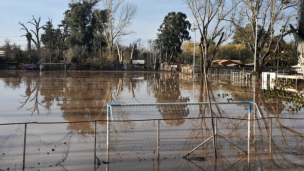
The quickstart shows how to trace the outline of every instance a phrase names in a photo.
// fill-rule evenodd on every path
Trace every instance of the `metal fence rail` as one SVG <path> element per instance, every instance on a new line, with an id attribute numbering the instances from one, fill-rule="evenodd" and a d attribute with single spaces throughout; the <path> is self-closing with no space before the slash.
<path id="1" fill-rule="evenodd" d="M 212 136 L 211 123 L 211 118 L 201 115 L 204 111 L 204 104 L 198 103 L 187 106 L 175 104 L 163 104 L 161 108 L 156 108 L 160 105 L 146 106 L 124 105 L 124 110 L 120 107 L 113 108 L 108 120 L 73 122 L 50 122 L 1 124 L 0 149 L 0 170 L 42 170 L 46 169 L 51 170 L 147 170 L 157 169 L 162 170 L 192 170 L 196 168 L 212 170 L 216 164 L 217 170 L 236 169 L 254 170 L 263 169 L 291 169 L 300 170 L 304 169 L 303 161 L 304 153 L 304 127 L 303 118 L 277 118 L 273 117 L 261 118 L 258 113 L 255 117 L 253 110 L 245 103 L 241 104 L 236 102 L 228 104 L 222 103 L 213 104 L 216 120 L 217 145 L 219 158 L 214 164 L 213 147 L 212 142 L 207 140 Z M 190 116 L 178 117 L 185 113 L 179 112 L 176 118 L 165 117 L 170 114 L 163 111 L 179 111 L 188 107 L 190 114 L 195 111 L 200 114 L 196 117 Z M 141 111 L 151 116 L 153 108 L 162 113 L 162 118 L 142 119 L 135 119 Z M 216 107 L 226 110 L 227 114 L 238 113 L 245 109 L 244 115 L 228 116 L 224 114 L 220 115 Z M 135 118 L 131 116 L 129 112 L 133 107 Z M 196 149 L 184 159 L 183 157 L 194 149 Z M 251 110 L 252 117 L 247 113 Z"/>

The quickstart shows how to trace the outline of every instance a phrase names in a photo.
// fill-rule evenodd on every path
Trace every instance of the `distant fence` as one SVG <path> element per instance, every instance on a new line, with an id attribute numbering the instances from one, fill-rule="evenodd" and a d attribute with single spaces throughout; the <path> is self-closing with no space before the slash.
<path id="1" fill-rule="evenodd" d="M 44 169 L 57 170 L 138 170 L 158 168 L 164 170 L 175 168 L 183 171 L 185 167 L 178 167 L 181 163 L 188 162 L 187 169 L 198 168 L 209 170 L 215 166 L 209 161 L 214 158 L 213 153 L 211 119 L 208 115 L 208 107 L 206 103 L 197 104 L 165 104 L 150 106 L 130 106 L 109 105 L 108 120 L 76 122 L 64 122 L 1 124 L 0 149 L 0 170 Z M 251 103 L 234 103 L 228 104 L 218 103 L 212 105 L 215 117 L 216 133 L 216 146 L 219 157 L 217 165 L 218 170 L 243 168 L 247 170 L 270 169 L 303 169 L 304 143 L 304 126 L 303 119 L 295 118 L 260 118 L 259 113 Z M 155 111 L 161 114 L 162 118 L 154 119 L 148 119 L 155 117 Z M 133 119 L 144 113 L 146 118 L 140 119 Z M 192 112 L 196 112 L 198 117 L 193 116 Z M 237 115 L 241 113 L 245 115 Z M 183 159 L 188 154 L 190 155 Z"/>

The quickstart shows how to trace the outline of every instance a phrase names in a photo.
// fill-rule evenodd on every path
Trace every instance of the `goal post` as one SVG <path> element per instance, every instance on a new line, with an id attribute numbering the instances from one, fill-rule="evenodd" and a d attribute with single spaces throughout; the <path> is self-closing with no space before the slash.
<path id="1" fill-rule="evenodd" d="M 67 66 L 67 64 L 65 63 L 40 63 L 39 67 L 41 71 L 42 70 L 66 70 Z"/>
<path id="2" fill-rule="evenodd" d="M 195 103 L 165 103 L 143 104 L 107 104 L 107 134 L 106 138 L 107 150 L 107 162 L 114 162 L 122 156 L 114 156 L 125 153 L 125 155 L 139 157 L 137 154 L 146 154 L 146 157 L 158 158 L 161 153 L 162 158 L 169 156 L 163 156 L 173 153 L 178 149 L 182 151 L 183 155 L 182 157 L 186 157 L 196 150 L 200 148 L 212 138 L 208 137 L 206 133 L 210 130 L 211 118 L 201 114 L 209 106 L 209 102 L 199 102 Z M 216 144 L 221 143 L 214 148 L 221 148 L 224 150 L 231 148 L 241 151 L 248 155 L 249 161 L 251 130 L 256 126 L 251 124 L 253 107 L 257 108 L 256 103 L 248 101 L 242 101 L 240 102 L 213 102 L 210 104 L 215 106 L 213 113 L 216 125 Z M 196 141 L 188 146 L 183 145 L 188 141 L 192 128 L 200 137 L 192 137 L 192 141 Z M 198 126 L 202 124 L 194 124 L 193 119 L 203 119 L 206 124 L 203 128 Z M 189 117 L 192 112 L 197 114 L 198 117 Z M 169 115 L 175 115 L 173 118 L 167 117 Z M 204 135 L 197 132 L 205 131 Z M 260 116 L 258 108 L 257 111 L 258 116 Z M 225 116 L 218 113 L 225 113 Z M 229 131 L 235 132 L 237 133 L 229 133 Z M 232 122 L 227 124 L 224 122 Z M 241 133 L 241 137 L 237 137 Z M 237 122 L 240 124 L 233 124 Z"/>

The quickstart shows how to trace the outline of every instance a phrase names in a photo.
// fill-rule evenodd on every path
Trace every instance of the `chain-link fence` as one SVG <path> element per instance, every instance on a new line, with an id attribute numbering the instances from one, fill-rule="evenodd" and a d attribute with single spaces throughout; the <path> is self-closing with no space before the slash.
<path id="1" fill-rule="evenodd" d="M 179 170 L 195 170 L 199 169 L 208 170 L 250 170 L 287 169 L 300 170 L 304 169 L 303 163 L 304 151 L 303 145 L 304 127 L 303 119 L 277 118 L 261 118 L 258 111 L 254 114 L 255 106 L 248 103 L 236 103 L 213 103 L 212 105 L 215 133 L 213 137 L 212 125 L 212 119 L 209 115 L 209 107 L 207 103 L 146 105 L 137 106 L 131 105 L 112 106 L 108 120 L 103 121 L 31 123 L 13 124 L 0 125 L 0 170 L 54 170 Z M 217 150 L 217 160 L 215 160 L 213 138 L 215 136 L 215 146 Z"/>

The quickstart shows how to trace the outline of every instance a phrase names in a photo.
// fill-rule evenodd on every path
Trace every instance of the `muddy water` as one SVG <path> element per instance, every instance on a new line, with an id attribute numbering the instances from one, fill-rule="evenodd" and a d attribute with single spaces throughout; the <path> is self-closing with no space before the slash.
<path id="1" fill-rule="evenodd" d="M 32 71 L 0 71 L 0 123 L 51 122 L 70 122 L 59 124 L 28 124 L 27 129 L 28 155 L 38 157 L 26 160 L 26 166 L 35 168 L 54 167 L 58 170 L 94 170 L 93 160 L 94 140 L 94 122 L 85 121 L 106 120 L 106 104 L 172 103 L 201 102 L 206 102 L 206 93 L 200 78 L 195 78 L 195 83 L 191 76 L 161 72 L 135 72 L 63 71 L 42 72 Z M 148 112 L 140 112 L 135 114 L 121 115 L 126 116 L 128 120 L 137 119 L 165 119 L 161 124 L 168 131 L 163 134 L 166 138 L 173 133 L 169 130 L 190 130 L 190 132 L 184 131 L 185 135 L 182 142 L 175 141 L 177 145 L 163 153 L 162 160 L 157 162 L 155 156 L 150 157 L 134 156 L 121 161 L 120 153 L 130 150 L 128 146 L 118 145 L 113 147 L 116 164 L 104 164 L 106 160 L 104 150 L 106 146 L 106 122 L 97 122 L 96 130 L 100 132 L 97 137 L 98 156 L 101 164 L 97 170 L 123 170 L 127 168 L 131 170 L 139 170 L 143 167 L 158 170 L 189 170 L 201 168 L 209 170 L 238 169 L 246 170 L 271 169 L 303 169 L 303 121 L 283 118 L 303 118 L 303 111 L 296 113 L 290 113 L 284 110 L 289 104 L 281 99 L 265 99 L 262 92 L 261 84 L 235 78 L 223 76 L 210 76 L 211 94 L 212 100 L 217 102 L 244 101 L 256 102 L 261 115 L 255 115 L 256 121 L 251 123 L 251 132 L 255 132 L 255 136 L 251 138 L 251 156 L 249 157 L 250 165 L 248 165 L 248 157 L 232 147 L 226 144 L 224 140 L 219 140 L 222 148 L 221 159 L 215 163 L 212 152 L 194 154 L 190 159 L 204 158 L 204 161 L 191 160 L 185 161 L 180 157 L 192 148 L 184 145 L 190 137 L 198 138 L 191 134 L 198 130 L 205 130 L 206 134 L 199 137 L 202 141 L 210 136 L 210 124 L 203 124 L 198 128 L 192 123 L 200 123 L 207 122 L 198 119 L 193 121 L 186 118 L 195 118 L 202 115 L 193 113 L 202 110 L 189 107 L 177 110 L 167 110 L 161 109 L 153 115 Z M 234 139 L 246 139 L 248 125 L 247 121 L 226 121 L 222 120 L 220 127 L 228 130 L 222 131 L 221 135 Z M 13 142 L 17 141 L 23 142 L 24 124 L 2 126 L 0 143 L 5 144 L 9 140 Z M 2 155 L 1 164 L 7 163 L 1 170 L 9 168 L 18 170 L 22 163 L 22 146 L 15 144 L 15 153 Z M 229 109 L 226 115 L 217 115 L 243 119 L 249 107 L 238 105 L 233 105 L 229 108 L 222 107 L 224 111 Z M 143 121 L 123 125 L 122 132 L 148 127 L 155 130 L 152 137 L 156 131 L 155 121 L 147 122 Z M 19 161 L 13 167 L 5 157 L 9 155 L 14 156 L 14 161 Z M 40 162 L 36 160 L 49 155 L 55 159 L 48 158 Z M 125 163 L 131 163 L 132 160 L 136 166 L 132 167 Z M 173 146 L 171 141 L 167 141 L 166 146 Z M 212 142 L 203 149 L 210 149 Z M 121 139 L 117 140 L 123 142 L 124 136 L 120 134 Z M 242 140 L 243 144 L 242 148 L 246 150 L 245 144 Z M 117 151 L 118 147 L 127 149 Z M 150 134 L 144 134 L 148 140 Z M 177 151 L 173 155 L 168 151 Z M 120 130 L 116 124 L 116 132 Z M 137 138 L 144 137 L 141 133 Z M 134 140 L 127 140 L 132 144 Z M 232 125 L 244 125 L 238 127 Z M 198 145 L 197 142 L 190 145 Z M 153 141 L 152 147 L 156 146 Z M 235 131 L 234 127 L 240 129 Z M 145 148 L 153 148 L 149 146 Z"/>

